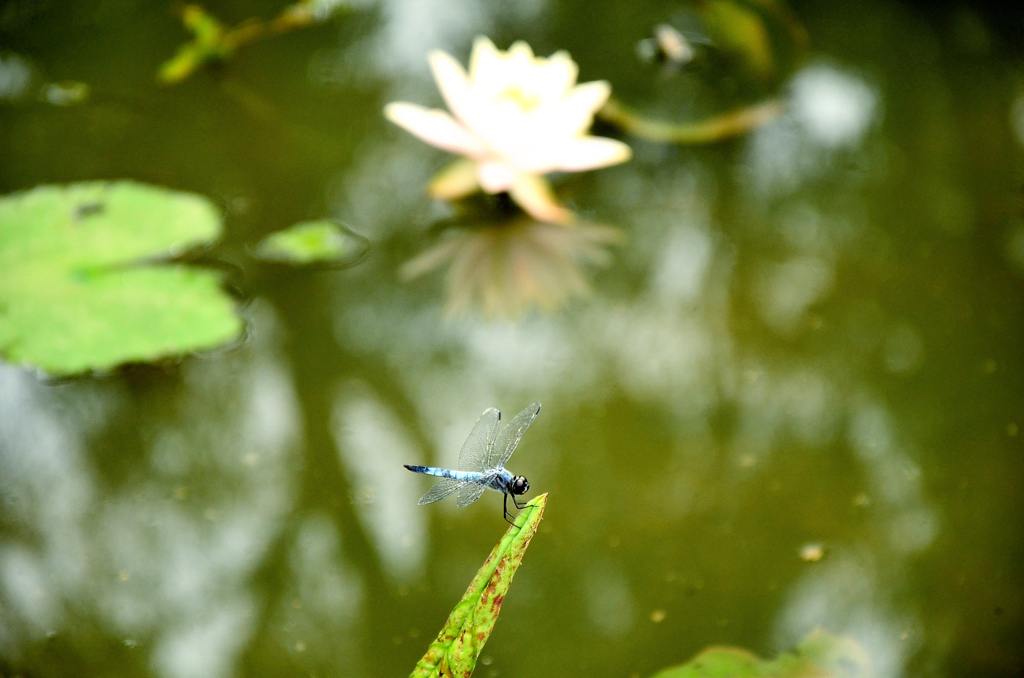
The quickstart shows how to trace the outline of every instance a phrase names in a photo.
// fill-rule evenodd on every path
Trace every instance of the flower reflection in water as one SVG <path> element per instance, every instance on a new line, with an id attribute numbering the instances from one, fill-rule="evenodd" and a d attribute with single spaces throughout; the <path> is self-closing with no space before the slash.
<path id="1" fill-rule="evenodd" d="M 557 309 L 573 297 L 585 296 L 591 291 L 585 268 L 589 266 L 604 266 L 612 259 L 607 247 L 618 244 L 624 239 L 620 230 L 610 227 L 584 223 L 568 228 L 521 217 L 496 225 L 490 224 L 468 227 L 452 227 L 445 233 L 443 241 L 419 254 L 402 268 L 405 279 L 413 279 L 435 270 L 447 267 L 446 313 L 453 314 L 469 310 L 478 304 L 486 316 L 504 315 L 516 319 L 532 306 L 547 310 Z"/>

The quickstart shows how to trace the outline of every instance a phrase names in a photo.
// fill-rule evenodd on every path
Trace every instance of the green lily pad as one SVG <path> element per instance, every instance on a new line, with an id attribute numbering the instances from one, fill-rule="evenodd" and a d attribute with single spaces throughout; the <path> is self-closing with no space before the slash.
<path id="1" fill-rule="evenodd" d="M 203 197 L 126 181 L 81 183 L 64 186 L 44 186 L 0 198 L 0 357 L 14 363 L 34 366 L 56 375 L 106 369 L 125 362 L 144 361 L 219 345 L 239 335 L 242 324 L 215 273 L 181 264 L 158 261 L 219 238 L 222 223 L 216 206 Z"/>
<path id="2" fill-rule="evenodd" d="M 335 266 L 344 266 L 355 262 L 367 252 L 369 244 L 366 239 L 343 226 L 332 221 L 320 220 L 299 223 L 287 229 L 273 233 L 259 243 L 255 250 L 255 255 L 259 258 L 268 261 L 298 265 L 317 264 Z"/>
<path id="3" fill-rule="evenodd" d="M 490 554 L 460 601 L 452 611 L 444 627 L 411 674 L 411 678 L 468 678 L 474 670 L 477 659 L 492 631 L 513 577 L 538 526 L 546 506 L 547 494 L 543 494 L 530 501 Z"/>
<path id="4" fill-rule="evenodd" d="M 873 674 L 869 658 L 862 648 L 853 640 L 847 637 L 837 636 L 819 630 L 811 633 L 791 652 L 782 653 L 776 659 L 762 659 L 744 649 L 731 647 L 711 647 L 704 650 L 686 664 L 662 670 L 651 678 L 867 678 Z"/>

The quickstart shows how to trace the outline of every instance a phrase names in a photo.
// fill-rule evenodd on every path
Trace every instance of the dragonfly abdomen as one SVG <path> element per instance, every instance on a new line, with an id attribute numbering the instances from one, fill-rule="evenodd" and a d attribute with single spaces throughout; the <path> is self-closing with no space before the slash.
<path id="1" fill-rule="evenodd" d="M 403 465 L 409 470 L 418 473 L 439 477 L 448 478 L 461 481 L 473 481 L 484 475 L 478 472 L 462 471 L 427 466 Z"/>

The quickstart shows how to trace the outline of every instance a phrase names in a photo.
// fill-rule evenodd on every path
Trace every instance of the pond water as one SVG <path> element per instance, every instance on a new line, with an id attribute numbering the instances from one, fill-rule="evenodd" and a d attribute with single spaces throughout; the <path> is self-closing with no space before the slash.
<path id="1" fill-rule="evenodd" d="M 773 72 L 774 84 L 673 72 L 637 58 L 636 46 L 659 23 L 685 20 L 686 6 L 653 2 L 387 2 L 346 6 L 327 22 L 250 44 L 226 64 L 165 87 L 154 74 L 188 37 L 170 3 L 10 1 L 0 7 L 0 44 L 6 77 L 0 107 L 0 194 L 48 183 L 125 177 L 208 195 L 225 209 L 226 238 L 203 259 L 222 268 L 248 326 L 245 340 L 224 350 L 60 381 L 0 364 L 0 664 L 2 675 L 148 675 L 166 677 L 405 675 L 415 664 L 506 525 L 494 493 L 468 508 L 415 504 L 429 482 L 402 469 L 402 463 L 454 465 L 463 439 L 482 410 L 493 405 L 512 415 L 534 399 L 544 406 L 509 466 L 549 496 L 548 509 L 477 668 L 479 676 L 647 676 L 713 645 L 736 645 L 772 657 L 818 627 L 856 640 L 879 676 L 1009 676 L 1024 673 L 1024 505 L 1024 208 L 1021 201 L 1024 83 L 1018 16 L 996 16 L 951 3 L 925 10 L 895 3 L 802 2 L 793 8 L 810 39 L 806 60 Z M 383 120 L 383 105 L 397 99 L 440 105 L 424 56 L 439 47 L 465 62 L 475 34 L 504 46 L 524 38 L 542 55 L 566 48 L 580 65 L 581 80 L 608 79 L 620 100 L 664 118 L 695 119 L 771 90 L 784 93 L 788 112 L 746 136 L 707 146 L 675 146 L 619 135 L 634 148 L 632 163 L 562 179 L 558 194 L 592 223 L 568 235 L 533 224 L 483 226 L 476 236 L 545 261 L 549 295 L 568 297 L 557 309 L 505 316 L 444 310 L 465 300 L 473 277 L 431 270 L 408 282 L 401 267 L 440 238 L 431 226 L 452 212 L 424 196 L 424 186 L 448 158 Z M 264 235 L 304 219 L 335 218 L 371 241 L 370 253 L 352 268 L 308 269 L 257 263 L 251 249 Z M 89 85 L 87 100 L 56 106 L 10 84 L 19 76 L 31 87 L 68 80 Z M 206 6 L 228 25 L 278 12 L 280 4 L 223 1 Z M 514 282 L 493 290 L 499 307 L 518 292 Z M 578 271 L 572 253 L 583 251 L 600 263 Z"/>

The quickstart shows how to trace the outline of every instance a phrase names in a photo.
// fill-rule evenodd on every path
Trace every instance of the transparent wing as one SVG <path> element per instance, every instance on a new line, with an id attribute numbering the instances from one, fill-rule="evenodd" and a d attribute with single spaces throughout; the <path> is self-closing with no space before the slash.
<path id="1" fill-rule="evenodd" d="M 459 464 L 459 470 L 481 472 L 490 469 L 487 465 L 497 434 L 501 416 L 499 410 L 495 408 L 486 409 L 476 423 L 461 449 Z"/>
<path id="2" fill-rule="evenodd" d="M 457 499 L 457 507 L 463 508 L 473 503 L 479 499 L 485 490 L 485 485 L 473 483 L 468 483 L 460 489 Z M 485 481 L 490 478 L 484 478 Z"/>
<path id="3" fill-rule="evenodd" d="M 533 422 L 540 410 L 541 404 L 536 402 L 531 404 L 510 421 L 498 434 L 489 458 L 488 468 L 503 468 L 516 448 L 525 431 Z"/>
<path id="4" fill-rule="evenodd" d="M 417 501 L 419 505 L 431 503 L 444 499 L 457 491 L 469 482 L 446 478 L 441 480 Z"/>

